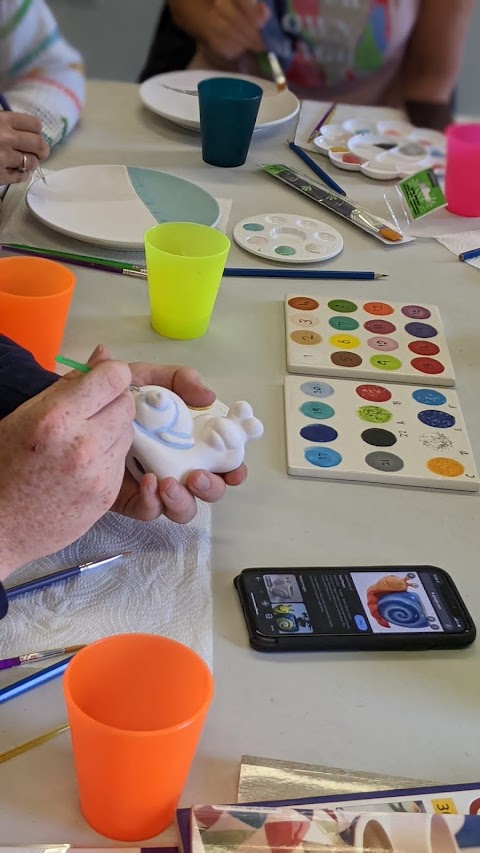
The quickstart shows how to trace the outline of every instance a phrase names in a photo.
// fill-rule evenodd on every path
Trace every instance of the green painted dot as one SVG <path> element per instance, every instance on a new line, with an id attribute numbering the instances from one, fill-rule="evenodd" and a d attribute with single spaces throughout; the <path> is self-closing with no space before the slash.
<path id="1" fill-rule="evenodd" d="M 300 407 L 300 411 L 307 417 L 320 420 L 331 418 L 335 413 L 334 409 L 330 405 L 320 402 L 306 402 Z"/>
<path id="2" fill-rule="evenodd" d="M 392 413 L 383 407 L 373 406 L 364 406 L 357 409 L 357 414 L 361 419 L 370 423 L 386 423 L 392 419 Z"/>
<path id="3" fill-rule="evenodd" d="M 344 316 L 334 316 L 329 319 L 330 326 L 337 330 L 344 331 L 351 331 L 356 329 L 359 327 L 359 323 L 354 319 L 350 317 Z"/>
<path id="4" fill-rule="evenodd" d="M 293 247 L 289 246 L 283 245 L 275 248 L 275 253 L 285 256 L 291 256 L 297 253 L 296 252 L 296 251 Z"/>
<path id="5" fill-rule="evenodd" d="M 261 231 L 265 230 L 264 226 L 258 223 L 247 223 L 243 225 L 243 229 L 249 231 Z"/>
<path id="6" fill-rule="evenodd" d="M 339 313 L 351 313 L 357 310 L 358 306 L 353 302 L 348 300 L 336 299 L 337 300 L 332 300 L 328 303 L 328 307 L 333 311 Z"/>
<path id="7" fill-rule="evenodd" d="M 389 371 L 394 371 L 400 369 L 402 366 L 402 362 L 398 359 L 390 355 L 384 354 L 378 354 L 380 355 L 375 355 L 370 358 L 370 362 L 372 366 L 378 369 Z"/>

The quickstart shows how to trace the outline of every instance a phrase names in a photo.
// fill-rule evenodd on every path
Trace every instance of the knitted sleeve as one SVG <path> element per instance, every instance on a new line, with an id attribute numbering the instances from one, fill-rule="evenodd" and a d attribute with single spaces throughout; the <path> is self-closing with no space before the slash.
<path id="1" fill-rule="evenodd" d="M 50 146 L 54 145 L 72 130 L 79 118 L 85 100 L 85 79 L 81 55 L 63 37 L 52 13 L 44 0 L 0 0 L 0 88 L 13 110 L 37 115 L 43 122 L 43 133 Z"/>

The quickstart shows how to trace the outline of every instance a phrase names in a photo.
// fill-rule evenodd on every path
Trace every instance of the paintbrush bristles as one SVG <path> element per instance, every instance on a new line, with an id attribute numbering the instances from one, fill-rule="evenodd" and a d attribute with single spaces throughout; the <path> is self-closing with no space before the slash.
<path id="1" fill-rule="evenodd" d="M 394 242 L 400 241 L 404 239 L 402 235 L 391 228 L 387 226 L 382 226 L 384 227 L 380 228 L 378 233 L 385 239 Z"/>

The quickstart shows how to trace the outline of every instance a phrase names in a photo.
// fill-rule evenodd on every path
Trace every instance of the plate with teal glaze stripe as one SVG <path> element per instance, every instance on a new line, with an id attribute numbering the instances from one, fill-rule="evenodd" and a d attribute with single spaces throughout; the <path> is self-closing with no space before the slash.
<path id="1" fill-rule="evenodd" d="M 197 223 L 215 227 L 220 217 L 220 208 L 216 199 L 200 186 L 167 173 L 151 169 L 118 165 L 93 165 L 69 168 L 48 174 L 45 183 L 41 180 L 34 181 L 26 195 L 26 203 L 32 214 L 44 224 L 61 233 L 89 243 L 121 249 L 143 249 L 145 231 L 158 223 L 174 221 Z"/>

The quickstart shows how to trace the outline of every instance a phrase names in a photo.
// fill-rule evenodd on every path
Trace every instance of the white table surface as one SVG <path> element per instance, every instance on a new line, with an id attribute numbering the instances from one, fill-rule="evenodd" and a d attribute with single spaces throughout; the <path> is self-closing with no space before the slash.
<path id="1" fill-rule="evenodd" d="M 460 652 L 408 653 L 318 653 L 269 656 L 251 652 L 232 580 L 237 572 L 248 566 L 431 564 L 442 566 L 453 575 L 475 619 L 480 626 L 480 495 L 289 478 L 286 473 L 282 386 L 286 370 L 282 302 L 287 291 L 430 302 L 440 305 L 457 377 L 457 387 L 476 459 L 480 465 L 480 274 L 432 240 L 390 249 L 322 209 L 256 170 L 257 162 L 283 162 L 301 166 L 284 142 L 294 131 L 293 124 L 256 137 L 245 167 L 227 171 L 202 164 L 199 137 L 150 114 L 141 106 L 135 85 L 92 81 L 85 118 L 70 140 L 56 149 L 49 164 L 53 168 L 92 163 L 120 163 L 159 168 L 201 183 L 215 194 L 233 199 L 230 226 L 251 213 L 288 211 L 326 219 L 343 233 L 346 248 L 330 266 L 339 269 L 373 269 L 391 276 L 382 282 L 295 283 L 278 280 L 226 279 L 222 286 L 208 335 L 198 340 L 178 343 L 157 337 L 150 327 L 145 285 L 137 280 L 76 268 L 77 285 L 63 349 L 73 358 L 84 358 L 97 341 L 107 344 L 118 358 L 193 364 L 225 402 L 247 398 L 265 425 L 265 439 L 248 447 L 249 480 L 214 508 L 212 550 L 215 699 L 181 803 L 235 801 L 240 757 L 244 753 L 452 782 L 480 779 L 480 645 Z M 0 766 L 0 843 L 57 842 L 109 844 L 86 825 L 78 809 L 69 737 L 67 733 Z M 0 752 L 63 723 L 65 716 L 61 680 L 56 680 L 0 707 Z M 361 201 L 365 181 L 339 171 L 334 174 Z M 255 265 L 256 259 L 233 245 L 228 265 Z M 175 838 L 171 830 L 162 839 Z"/>

